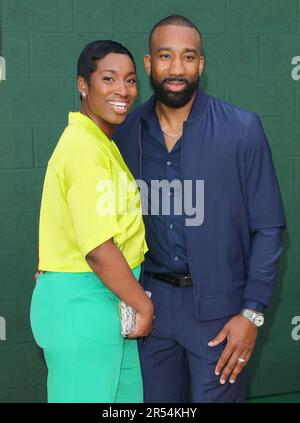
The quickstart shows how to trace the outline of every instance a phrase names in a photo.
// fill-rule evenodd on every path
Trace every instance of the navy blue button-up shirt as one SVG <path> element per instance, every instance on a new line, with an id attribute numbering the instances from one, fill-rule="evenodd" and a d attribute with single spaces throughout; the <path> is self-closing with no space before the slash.
<path id="1" fill-rule="evenodd" d="M 174 201 L 181 194 L 178 192 L 181 188 L 181 169 L 180 164 L 182 139 L 178 140 L 173 149 L 169 152 L 166 146 L 162 132 L 155 112 L 154 112 L 143 121 L 143 128 L 142 179 L 148 184 L 148 216 L 146 215 L 148 231 L 147 232 L 147 240 L 149 247 L 149 251 L 146 256 L 145 267 L 145 271 L 152 273 L 189 273 L 189 269 L 185 244 L 183 214 L 176 214 L 176 209 Z M 164 180 L 170 183 L 177 181 L 171 188 L 164 191 L 150 181 L 154 180 L 160 182 Z M 163 201 L 170 205 L 164 210 L 164 206 Z M 165 194 L 168 198 L 162 198 Z"/>

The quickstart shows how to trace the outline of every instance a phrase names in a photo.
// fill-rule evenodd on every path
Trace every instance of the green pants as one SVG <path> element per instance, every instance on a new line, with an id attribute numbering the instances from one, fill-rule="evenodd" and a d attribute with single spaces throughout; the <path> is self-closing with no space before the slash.
<path id="1" fill-rule="evenodd" d="M 47 272 L 40 275 L 34 289 L 31 306 L 31 326 L 37 344 L 43 349 L 48 369 L 48 402 L 89 402 L 103 403 L 124 402 L 143 402 L 143 397 L 141 373 L 136 340 L 123 339 L 120 333 L 119 298 L 103 284 L 101 280 L 93 273 L 73 273 Z M 140 273 L 140 266 L 132 270 L 137 280 Z"/>

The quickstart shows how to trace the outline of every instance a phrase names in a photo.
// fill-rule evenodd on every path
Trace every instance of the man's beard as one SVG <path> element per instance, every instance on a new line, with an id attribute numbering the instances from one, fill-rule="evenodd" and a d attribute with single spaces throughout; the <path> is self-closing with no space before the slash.
<path id="1" fill-rule="evenodd" d="M 151 71 L 150 78 L 150 82 L 153 90 L 157 99 L 167 106 L 173 108 L 179 108 L 185 106 L 192 98 L 198 87 L 200 78 L 199 76 L 195 81 L 190 82 L 184 78 L 175 78 L 177 77 L 169 78 L 164 78 L 161 82 L 154 79 Z M 164 82 L 170 82 L 172 81 L 177 81 L 184 82 L 186 86 L 182 91 L 178 92 L 174 92 L 164 89 Z"/>

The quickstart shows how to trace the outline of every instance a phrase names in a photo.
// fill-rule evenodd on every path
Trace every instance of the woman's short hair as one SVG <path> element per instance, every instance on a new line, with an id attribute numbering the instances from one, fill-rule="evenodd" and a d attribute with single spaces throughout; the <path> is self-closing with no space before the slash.
<path id="1" fill-rule="evenodd" d="M 110 53 L 124 54 L 130 57 L 133 63 L 136 71 L 136 65 L 133 57 L 130 51 L 126 47 L 119 43 L 111 40 L 98 40 L 88 43 L 81 53 L 78 59 L 77 66 L 77 77 L 82 76 L 86 81 L 90 85 L 91 74 L 97 69 L 97 62 L 103 58 Z"/>

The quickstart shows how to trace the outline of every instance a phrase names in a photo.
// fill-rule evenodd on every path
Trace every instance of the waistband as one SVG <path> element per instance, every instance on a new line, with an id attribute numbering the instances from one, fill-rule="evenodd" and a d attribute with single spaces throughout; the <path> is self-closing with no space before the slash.
<path id="1" fill-rule="evenodd" d="M 82 280 L 86 279 L 93 280 L 95 279 L 102 282 L 103 283 L 99 277 L 93 272 L 67 272 L 47 271 L 43 272 L 45 273 L 40 273 L 38 276 L 37 284 L 38 283 L 40 278 L 40 280 L 49 280 L 58 281 L 79 280 L 83 279 Z M 131 269 L 133 274 L 137 280 L 139 279 L 141 272 L 141 265 L 140 265 L 136 267 L 132 269 Z"/>
<path id="2" fill-rule="evenodd" d="M 178 287 L 186 287 L 191 286 L 193 285 L 192 278 L 190 274 L 171 274 L 151 273 L 145 272 L 145 274 L 150 276 L 161 281 L 165 282 Z"/>
<path id="3" fill-rule="evenodd" d="M 49 271 L 45 271 L 40 275 L 45 274 L 46 274 L 49 276 L 56 276 L 54 277 L 61 276 L 66 277 L 71 276 L 69 277 L 80 276 L 89 276 L 93 274 L 96 276 L 97 276 L 93 271 L 89 272 L 65 272 Z M 132 272 L 137 272 L 141 270 L 141 265 L 139 265 L 132 269 L 131 268 Z"/>

